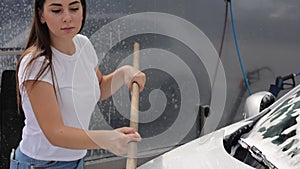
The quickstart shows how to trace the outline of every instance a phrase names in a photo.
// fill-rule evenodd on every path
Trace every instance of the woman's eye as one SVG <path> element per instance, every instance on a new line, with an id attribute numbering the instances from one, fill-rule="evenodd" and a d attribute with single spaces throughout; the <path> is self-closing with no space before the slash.
<path id="1" fill-rule="evenodd" d="M 62 10 L 52 10 L 53 13 L 58 13 Z"/>
<path id="2" fill-rule="evenodd" d="M 71 8 L 72 11 L 76 11 L 80 9 L 78 8 Z"/>

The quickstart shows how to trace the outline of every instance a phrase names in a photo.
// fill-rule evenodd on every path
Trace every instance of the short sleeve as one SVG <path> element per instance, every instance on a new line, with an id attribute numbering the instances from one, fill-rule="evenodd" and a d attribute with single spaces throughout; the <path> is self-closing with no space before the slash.
<path id="1" fill-rule="evenodd" d="M 19 69 L 18 74 L 19 85 L 22 85 L 25 81 L 30 80 L 35 80 L 39 72 L 43 66 L 45 66 L 44 62 L 47 63 L 48 61 L 45 62 L 45 58 L 44 56 L 40 57 L 34 61 L 33 61 L 31 65 L 27 66 L 31 58 L 31 54 L 27 54 L 29 55 L 24 56 L 22 60 L 21 61 Z M 43 81 L 51 84 L 52 86 L 53 84 L 50 69 L 51 68 L 47 68 L 43 73 L 38 79 L 39 81 Z"/>
<path id="2" fill-rule="evenodd" d="M 93 63 L 95 63 L 94 67 L 98 66 L 98 59 L 97 54 L 94 47 L 91 42 L 92 41 L 88 40 L 89 49 L 91 56 L 93 56 L 92 60 L 93 58 Z"/>
<path id="3" fill-rule="evenodd" d="M 97 65 L 98 67 L 98 59 L 97 54 L 93 45 L 89 39 L 87 39 L 89 38 L 83 35 L 79 34 L 75 36 L 75 42 L 79 44 L 80 47 L 81 45 L 81 50 L 87 55 L 88 59 L 92 64 L 93 62 L 94 69 Z"/>

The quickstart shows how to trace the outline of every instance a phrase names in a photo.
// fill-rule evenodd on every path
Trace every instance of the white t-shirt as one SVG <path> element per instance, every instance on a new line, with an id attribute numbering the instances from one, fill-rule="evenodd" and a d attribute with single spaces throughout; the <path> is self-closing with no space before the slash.
<path id="1" fill-rule="evenodd" d="M 96 104 L 100 97 L 99 83 L 96 75 L 95 68 L 97 67 L 98 61 L 96 53 L 91 43 L 88 38 L 79 34 L 72 39 L 76 47 L 76 52 L 72 56 L 64 54 L 52 47 L 53 55 L 52 60 L 55 72 L 57 84 L 58 84 L 57 94 L 58 102 L 63 119 L 65 125 L 78 128 L 88 129 L 90 118 Z M 23 129 L 22 140 L 20 143 L 20 148 L 22 152 L 30 157 L 41 160 L 64 161 L 70 161 L 79 159 L 85 156 L 87 150 L 75 150 L 53 146 L 46 138 L 39 126 L 33 111 L 27 94 L 23 89 L 21 85 L 25 80 L 34 80 L 43 62 L 43 58 L 39 58 L 28 70 L 32 72 L 29 75 L 23 74 L 25 68 L 31 56 L 30 54 L 22 58 L 18 74 L 20 93 L 21 93 L 22 105 L 25 115 L 25 126 Z M 50 70 L 38 80 L 49 83 L 53 85 Z"/>

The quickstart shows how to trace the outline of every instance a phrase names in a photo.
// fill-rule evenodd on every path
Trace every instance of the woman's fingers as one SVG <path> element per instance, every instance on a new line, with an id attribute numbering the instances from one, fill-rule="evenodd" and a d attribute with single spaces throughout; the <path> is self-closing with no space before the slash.
<path id="1" fill-rule="evenodd" d="M 143 72 L 139 72 L 138 74 L 133 77 L 132 82 L 136 82 L 139 86 L 140 92 L 143 90 L 146 82 L 146 77 L 144 73 Z"/>
<path id="2" fill-rule="evenodd" d="M 133 134 L 129 134 L 125 135 L 128 137 L 128 143 L 131 142 L 137 142 L 141 141 L 141 137 L 140 136 L 137 132 Z"/>
<path id="3" fill-rule="evenodd" d="M 138 84 L 140 90 L 141 92 L 144 88 L 146 81 L 146 77 L 145 73 L 144 73 L 137 69 L 131 66 L 127 65 L 122 67 L 122 70 L 124 74 L 124 78 L 125 82 L 128 86 L 131 91 L 132 89 L 132 85 L 134 82 Z"/>
<path id="4" fill-rule="evenodd" d="M 140 92 L 144 89 L 146 81 L 146 77 L 144 73 L 143 72 L 139 72 L 136 74 L 132 76 L 134 77 L 130 80 L 129 87 L 131 91 L 132 89 L 132 87 L 133 83 L 137 83 L 139 87 L 139 90 Z"/>
<path id="5" fill-rule="evenodd" d="M 129 142 L 137 142 L 141 140 L 141 137 L 139 133 L 135 131 L 135 129 L 128 127 L 124 127 L 116 129 L 118 131 L 126 135 L 126 136 L 129 140 Z"/>
<path id="6" fill-rule="evenodd" d="M 123 128 L 118 128 L 115 130 L 121 132 L 125 134 L 134 133 L 136 132 L 135 129 L 128 127 L 121 127 Z"/>
<path id="7" fill-rule="evenodd" d="M 123 155 L 127 153 L 129 144 L 127 143 L 134 142 L 138 142 L 141 140 L 141 136 L 132 128 L 128 127 L 123 127 L 115 130 L 115 131 L 118 136 L 111 140 L 112 141 L 114 145 L 110 146 L 110 148 L 109 150 L 113 153 L 117 155 Z"/>

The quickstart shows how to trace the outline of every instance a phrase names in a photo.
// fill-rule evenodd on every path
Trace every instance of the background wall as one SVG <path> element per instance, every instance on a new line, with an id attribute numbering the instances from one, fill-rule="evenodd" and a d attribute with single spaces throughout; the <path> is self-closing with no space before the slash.
<path id="1" fill-rule="evenodd" d="M 275 78 L 299 71 L 300 35 L 300 2 L 296 0 L 285 1 L 275 0 L 240 0 L 232 2 L 235 21 L 241 54 L 253 93 L 264 90 L 268 90 L 270 84 L 275 82 Z M 91 38 L 92 42 L 96 48 L 103 42 L 93 35 L 104 26 L 121 17 L 136 13 L 149 12 L 167 13 L 181 18 L 193 24 L 207 36 L 218 52 L 220 48 L 225 14 L 225 2 L 221 0 L 127 0 L 103 0 L 99 1 L 93 0 L 87 0 L 88 6 L 88 15 L 85 27 L 82 33 Z M 99 65 L 104 74 L 111 72 L 132 52 L 132 45 L 134 41 L 139 41 L 142 49 L 152 50 L 157 49 L 162 49 L 178 55 L 192 71 L 198 86 L 200 100 L 194 107 L 190 106 L 185 112 L 199 112 L 194 108 L 200 105 L 210 105 L 212 89 L 208 74 L 203 62 L 199 60 L 189 46 L 171 37 L 155 34 L 143 34 L 120 40 L 116 45 L 111 47 L 108 53 L 104 56 L 97 50 L 102 61 Z M 145 111 L 150 109 L 152 104 L 152 110 L 160 108 L 158 103 L 164 103 L 165 107 L 156 120 L 141 125 L 141 134 L 145 137 L 152 137 L 164 132 L 173 125 L 181 109 L 182 97 L 182 92 L 176 80 L 163 71 L 151 68 L 143 70 L 148 76 L 148 86 L 142 95 L 141 110 Z M 24 47 L 29 31 L 33 9 L 32 0 L 1 0 L 0 5 L 0 73 L 4 70 L 15 68 L 17 55 L 9 55 L 6 51 L 17 50 Z M 215 125 L 219 128 L 230 124 L 243 118 L 243 104 L 248 94 L 244 84 L 241 70 L 235 48 L 229 15 L 221 59 L 226 75 L 226 86 L 224 81 L 215 81 L 218 85 L 223 86 L 227 93 L 223 112 L 210 112 L 214 113 L 220 113 L 222 118 L 219 123 Z M 128 120 L 116 108 L 113 98 L 109 98 L 108 100 L 97 105 L 90 124 L 91 129 L 106 129 L 128 125 Z M 200 133 L 199 116 L 190 132 L 181 143 L 198 137 Z M 99 151 L 89 151 L 88 158 L 97 158 L 112 156 L 108 152 L 97 150 Z M 146 150 L 160 147 L 149 145 Z M 210 126 L 203 126 L 207 128 L 207 133 L 212 131 Z M 169 31 L 174 31 L 178 28 L 170 26 Z M 151 101 L 150 96 L 153 91 L 152 96 L 156 102 Z M 169 146 L 176 144 L 171 141 Z M 112 36 L 117 33 L 113 31 Z"/>

